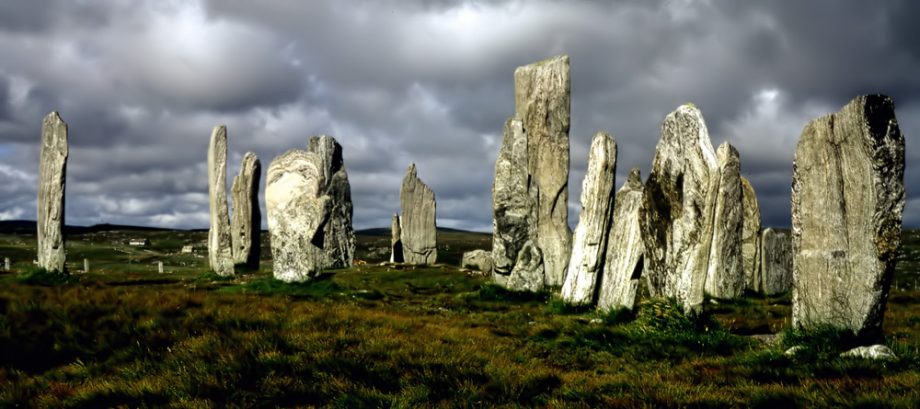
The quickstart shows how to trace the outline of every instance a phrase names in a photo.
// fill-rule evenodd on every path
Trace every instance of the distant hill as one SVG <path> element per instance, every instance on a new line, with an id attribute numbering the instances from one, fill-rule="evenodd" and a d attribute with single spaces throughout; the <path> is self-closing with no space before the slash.
<path id="1" fill-rule="evenodd" d="M 391 228 L 380 227 L 382 228 L 374 228 L 359 230 L 355 232 L 358 235 L 374 237 L 391 237 Z M 471 234 L 492 234 L 489 232 L 478 232 L 442 227 L 437 227 L 437 231 L 440 233 L 448 233 Z"/>
<path id="2" fill-rule="evenodd" d="M 91 226 L 65 226 L 65 234 L 78 234 L 93 233 L 107 231 L 168 231 L 177 229 L 170 229 L 142 226 L 136 226 L 109 224 L 100 224 Z M 36 222 L 28 220 L 12 220 L 8 221 L 0 221 L 0 233 L 5 234 L 35 234 L 36 230 Z"/>

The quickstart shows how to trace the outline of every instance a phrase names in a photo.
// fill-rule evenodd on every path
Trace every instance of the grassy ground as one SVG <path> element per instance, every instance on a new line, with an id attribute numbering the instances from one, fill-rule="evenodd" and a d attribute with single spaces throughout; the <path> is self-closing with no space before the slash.
<path id="1" fill-rule="evenodd" d="M 207 273 L 203 258 L 173 255 L 185 240 L 200 240 L 204 233 L 162 233 L 147 250 L 109 250 L 117 239 L 96 237 L 68 242 L 69 259 L 95 254 L 91 272 L 64 283 L 42 275 L 25 284 L 20 274 L 0 273 L 0 407 L 116 407 L 161 406 L 190 407 L 263 406 L 406 407 L 427 406 L 680 407 L 919 407 L 920 399 L 920 292 L 913 288 L 920 236 L 908 231 L 898 274 L 900 288 L 893 291 L 886 314 L 885 341 L 901 357 L 897 362 L 882 363 L 840 358 L 836 354 L 851 342 L 831 331 L 809 339 L 788 330 L 789 296 L 766 298 L 753 296 L 731 303 L 709 304 L 706 316 L 690 321 L 665 301 L 643 300 L 635 315 L 572 310 L 548 294 L 528 295 L 510 293 L 449 266 L 401 267 L 378 265 L 374 250 L 380 237 L 359 237 L 358 258 L 369 262 L 351 269 L 331 271 L 311 283 L 291 285 L 273 281 L 267 261 L 261 270 L 225 280 Z M 441 237 L 443 259 L 458 259 L 461 250 L 488 247 L 488 236 L 447 232 Z M 0 237 L 0 257 L 30 260 L 29 237 Z M 770 346 L 747 335 L 786 332 L 786 340 Z M 782 353 L 793 344 L 805 345 L 805 351 L 791 359 Z M 170 274 L 157 275 L 151 261 L 163 259 Z M 26 271 L 31 263 L 15 263 L 14 271 Z"/>

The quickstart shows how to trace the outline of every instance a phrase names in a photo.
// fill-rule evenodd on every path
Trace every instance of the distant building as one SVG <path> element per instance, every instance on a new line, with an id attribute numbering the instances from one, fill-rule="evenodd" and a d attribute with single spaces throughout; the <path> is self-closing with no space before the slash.
<path id="1" fill-rule="evenodd" d="M 136 238 L 134 239 L 130 239 L 128 244 L 131 246 L 140 247 L 149 247 L 151 243 L 148 239 L 144 238 Z"/>
<path id="2" fill-rule="evenodd" d="M 186 254 L 201 253 L 206 251 L 207 247 L 207 242 L 198 242 L 196 243 L 190 243 L 183 245 L 182 250 L 181 248 L 181 253 Z"/>

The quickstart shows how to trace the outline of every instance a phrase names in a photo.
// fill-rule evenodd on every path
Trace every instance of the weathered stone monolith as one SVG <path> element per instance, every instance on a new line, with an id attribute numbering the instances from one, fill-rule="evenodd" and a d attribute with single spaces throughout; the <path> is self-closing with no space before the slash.
<path id="1" fill-rule="evenodd" d="M 542 253 L 546 285 L 559 286 L 563 284 L 571 252 L 571 233 L 568 223 L 568 188 L 570 153 L 569 131 L 570 119 L 570 77 L 568 56 L 562 55 L 515 69 L 515 116 L 520 119 L 527 138 L 527 167 L 531 180 L 530 189 L 535 189 L 537 221 L 535 243 Z"/>
<path id="2" fill-rule="evenodd" d="M 323 158 L 314 153 L 296 149 L 292 149 L 275 158 L 271 163 L 267 172 L 265 198 L 273 261 L 273 273 L 275 278 L 287 282 L 304 282 L 321 273 L 325 263 L 325 254 L 323 248 L 323 229 L 332 207 L 330 195 L 325 194 L 326 181 L 324 179 Z"/>
<path id="3" fill-rule="evenodd" d="M 717 181 L 717 189 L 713 223 L 711 227 L 712 237 L 705 291 L 711 297 L 721 299 L 734 299 L 742 296 L 745 288 L 742 252 L 743 208 L 742 188 L 740 176 L 740 159 L 738 151 L 726 141 L 717 150 L 718 173 L 714 177 Z"/>
<path id="4" fill-rule="evenodd" d="M 606 261 L 607 243 L 614 208 L 615 196 L 614 191 L 617 154 L 617 148 L 615 140 L 608 133 L 600 132 L 593 138 L 589 153 L 588 166 L 583 182 L 580 201 L 582 206 L 579 222 L 574 233 L 573 247 L 567 273 L 561 292 L 562 301 L 572 305 L 593 305 L 597 300 L 597 286 L 602 275 Z"/>
<path id="5" fill-rule="evenodd" d="M 399 215 L 394 214 L 392 218 L 391 227 L 391 252 L 390 263 L 402 263 L 405 261 L 403 251 L 401 239 L 401 228 Z"/>
<path id="6" fill-rule="evenodd" d="M 760 292 L 766 295 L 774 295 L 789 291 L 792 285 L 792 263 L 793 257 L 791 244 L 791 236 L 786 232 L 768 228 L 763 231 L 761 238 L 761 253 L 762 257 L 761 283 L 759 284 Z"/>
<path id="7" fill-rule="evenodd" d="M 539 253 L 541 262 L 547 265 L 539 267 L 546 285 L 559 286 L 563 284 L 571 253 L 571 232 L 567 224 L 568 214 L 567 204 L 568 196 L 570 96 L 569 60 L 567 56 L 559 56 L 515 69 L 515 116 L 506 121 L 503 142 L 496 165 L 496 175 L 493 190 L 493 256 L 495 281 L 499 283 L 519 283 L 524 281 L 507 279 L 515 265 L 525 242 L 531 241 L 538 251 L 528 250 L 531 255 Z M 534 266 L 535 257 L 524 257 L 530 266 Z M 521 274 L 523 267 L 516 267 Z"/>
<path id="8" fill-rule="evenodd" d="M 491 252 L 481 249 L 477 249 L 463 253 L 460 267 L 463 268 L 478 271 L 484 274 L 492 274 L 492 264 Z"/>
<path id="9" fill-rule="evenodd" d="M 760 262 L 760 255 L 761 219 L 759 207 L 755 192 L 749 181 L 745 178 L 741 176 L 743 221 L 741 239 L 743 267 L 744 271 L 745 285 L 747 289 L 757 292 L 761 291 Z"/>
<path id="10" fill-rule="evenodd" d="M 645 248 L 646 271 L 652 296 L 674 297 L 687 313 L 700 313 L 704 297 L 704 287 L 708 269 L 715 198 L 718 188 L 712 185 L 713 174 L 719 171 L 717 161 L 702 114 L 694 105 L 686 104 L 669 114 L 661 126 L 661 138 L 657 146 L 650 174 L 645 186 L 645 196 L 640 213 L 640 222 Z"/>
<path id="11" fill-rule="evenodd" d="M 253 152 L 247 152 L 243 157 L 239 173 L 234 179 L 231 190 L 232 196 L 233 210 L 231 220 L 231 235 L 233 258 L 235 264 L 242 264 L 251 269 L 258 269 L 260 256 L 261 222 L 261 214 L 258 197 L 261 173 L 261 163 Z"/>
<path id="12" fill-rule="evenodd" d="M 234 275 L 234 264 L 232 254 L 232 242 L 228 207 L 226 193 L 227 130 L 223 124 L 213 127 L 208 150 L 209 205 L 210 213 L 210 223 L 208 245 L 209 260 L 210 268 L 220 276 Z"/>
<path id="13" fill-rule="evenodd" d="M 324 177 L 326 181 L 325 192 L 331 199 L 331 209 L 328 222 L 324 225 L 324 236 L 325 268 L 343 268 L 352 266 L 356 246 L 354 229 L 352 224 L 353 214 L 353 206 L 349 181 L 344 163 L 343 150 L 342 146 L 331 136 L 322 135 L 312 137 L 309 142 L 308 151 L 316 153 L 323 160 L 323 167 Z"/>
<path id="14" fill-rule="evenodd" d="M 522 121 L 512 118 L 505 122 L 503 142 L 496 161 L 496 169 L 493 190 L 493 245 L 492 251 L 494 274 L 501 276 L 508 276 L 513 269 L 519 252 L 525 242 L 536 236 L 536 201 L 535 192 L 528 189 L 529 175 L 527 171 L 527 157 L 528 153 L 527 138 L 523 131 Z M 496 281 L 507 282 L 501 277 L 496 277 Z"/>
<path id="15" fill-rule="evenodd" d="M 904 186 L 905 142 L 898 125 L 892 100 L 885 95 L 868 95 L 857 97 L 836 113 L 813 120 L 804 128 L 797 147 L 793 169 L 792 199 L 793 271 L 793 325 L 806 329 L 821 325 L 828 325 L 848 329 L 857 335 L 880 336 L 885 308 L 901 239 L 901 223 L 905 200 Z"/>
<path id="16" fill-rule="evenodd" d="M 39 180 L 37 204 L 37 258 L 39 267 L 49 271 L 65 272 L 65 241 L 63 233 L 65 222 L 65 199 L 66 165 L 68 154 L 68 127 L 55 110 L 44 118 L 42 126 L 39 168 Z"/>
<path id="17" fill-rule="evenodd" d="M 420 265 L 433 265 L 437 259 L 436 203 L 434 192 L 418 178 L 415 164 L 411 164 L 404 177 L 400 193 L 401 212 L 400 221 L 403 255 L 406 263 Z"/>
<path id="18" fill-rule="evenodd" d="M 624 184 L 616 194 L 612 225 L 608 238 L 605 265 L 598 298 L 598 309 L 604 311 L 622 308 L 632 310 L 635 303 L 638 286 L 644 267 L 644 248 L 639 223 L 639 212 L 643 197 L 643 188 L 639 168 L 633 168 Z"/>

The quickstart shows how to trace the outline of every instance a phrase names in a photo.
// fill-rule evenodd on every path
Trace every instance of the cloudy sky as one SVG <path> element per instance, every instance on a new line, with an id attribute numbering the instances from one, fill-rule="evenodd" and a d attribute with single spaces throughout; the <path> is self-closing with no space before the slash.
<path id="1" fill-rule="evenodd" d="M 920 3 L 907 0 L 878 2 L 826 0 L 795 2 L 673 0 L 627 1 L 308 1 L 104 1 L 0 1 L 0 219 L 34 219 L 41 118 L 58 109 L 70 128 L 66 213 L 68 224 L 112 223 L 201 229 L 208 226 L 206 153 L 211 127 L 222 122 L 229 126 L 229 183 L 246 151 L 256 152 L 266 169 L 272 158 L 290 148 L 305 147 L 310 135 L 329 134 L 341 141 L 354 196 L 356 228 L 388 226 L 390 215 L 398 210 L 398 188 L 407 165 L 415 161 L 420 176 L 438 195 L 438 225 L 490 231 L 492 177 L 504 120 L 513 113 L 513 69 L 556 54 L 570 55 L 572 86 L 570 223 L 575 223 L 590 137 L 599 129 L 613 133 L 619 144 L 618 186 L 633 165 L 647 175 L 663 117 L 684 102 L 694 102 L 704 113 L 714 146 L 728 140 L 741 151 L 742 171 L 756 188 L 766 225 L 788 226 L 792 160 L 798 136 L 808 120 L 837 110 L 859 93 L 886 93 L 894 98 L 902 131 L 907 137 L 907 225 L 920 226 L 920 147 L 913 136 L 920 133 L 920 35 L 914 20 L 920 13 Z"/>

